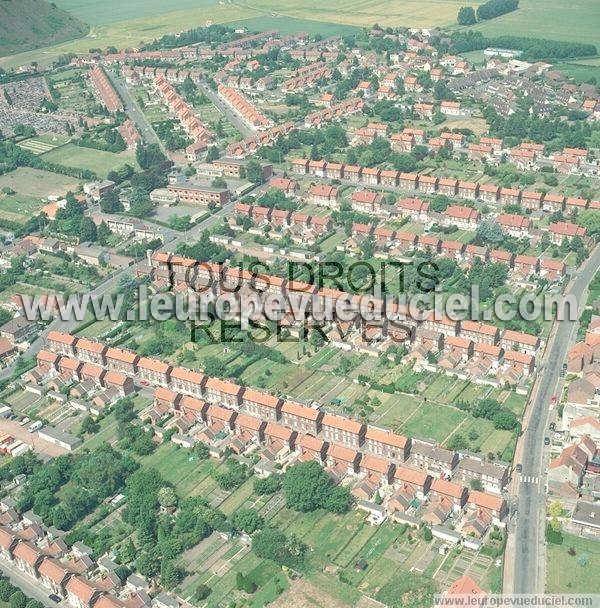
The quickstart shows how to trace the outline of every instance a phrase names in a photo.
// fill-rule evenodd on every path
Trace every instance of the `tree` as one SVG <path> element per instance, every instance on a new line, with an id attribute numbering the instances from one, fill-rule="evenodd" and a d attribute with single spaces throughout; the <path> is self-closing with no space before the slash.
<path id="1" fill-rule="evenodd" d="M 89 217 L 86 216 L 81 219 L 79 231 L 80 239 L 83 242 L 97 242 L 97 229 L 96 225 L 93 220 Z"/>
<path id="2" fill-rule="evenodd" d="M 232 525 L 238 530 L 251 534 L 264 526 L 264 520 L 255 509 L 249 508 L 236 511 L 232 518 Z"/>
<path id="3" fill-rule="evenodd" d="M 165 486 L 159 490 L 158 497 L 158 501 L 161 507 L 168 508 L 176 506 L 177 502 L 177 496 L 173 488 L 168 486 Z"/>
<path id="4" fill-rule="evenodd" d="M 561 504 L 557 501 L 553 501 L 550 505 L 548 509 L 548 512 L 551 517 L 556 518 L 560 517 L 563 513 L 563 509 Z"/>
<path id="5" fill-rule="evenodd" d="M 88 415 L 82 422 L 81 427 L 81 432 L 85 434 L 93 434 L 97 433 L 100 428 L 100 426 L 98 422 L 94 420 L 94 418 Z"/>
<path id="6" fill-rule="evenodd" d="M 25 608 L 27 604 L 28 599 L 26 595 L 22 591 L 18 590 L 11 595 L 9 600 L 10 608 Z"/>
<path id="7" fill-rule="evenodd" d="M 146 191 L 140 188 L 133 188 L 130 199 L 130 214 L 135 217 L 142 218 L 147 217 L 154 213 L 154 205 Z"/>
<path id="8" fill-rule="evenodd" d="M 484 489 L 481 480 L 477 479 L 472 479 L 470 482 L 470 488 L 477 491 L 483 491 Z"/>
<path id="9" fill-rule="evenodd" d="M 315 460 L 294 465 L 286 471 L 283 481 L 283 490 L 286 501 L 286 506 L 302 512 L 307 512 L 322 508 L 336 512 L 346 512 L 351 506 L 351 496 L 346 487 L 335 487 L 331 479 L 319 464 Z"/>
<path id="10" fill-rule="evenodd" d="M 457 18 L 457 22 L 461 25 L 472 25 L 476 23 L 476 17 L 475 10 L 471 7 L 461 7 L 458 12 Z"/>
<path id="11" fill-rule="evenodd" d="M 259 495 L 268 495 L 273 494 L 281 489 L 282 483 L 280 475 L 271 475 L 266 478 L 258 478 L 254 480 L 254 484 L 253 488 L 255 493 Z"/>
<path id="12" fill-rule="evenodd" d="M 101 210 L 105 213 L 111 213 L 120 212 L 124 210 L 124 208 L 119 196 L 118 191 L 114 188 L 102 194 L 100 201 L 100 206 Z"/>
<path id="13" fill-rule="evenodd" d="M 458 433 L 454 433 L 450 438 L 447 445 L 448 449 L 455 451 L 464 450 L 468 448 L 468 443 L 462 434 Z"/>
<path id="14" fill-rule="evenodd" d="M 196 588 L 194 595 L 195 602 L 200 602 L 208 597 L 212 591 L 211 588 L 204 584 L 199 584 Z"/>
<path id="15" fill-rule="evenodd" d="M 239 570 L 236 575 L 236 588 L 249 594 L 253 594 L 257 589 L 257 585 L 241 572 Z"/>
<path id="16" fill-rule="evenodd" d="M 246 178 L 251 182 L 255 184 L 262 184 L 264 180 L 263 175 L 262 167 L 259 161 L 255 159 L 248 160 L 246 167 Z"/>
<path id="17" fill-rule="evenodd" d="M 426 542 L 430 542 L 433 538 L 433 536 L 431 530 L 428 526 L 424 526 L 422 530 L 422 534 L 423 538 Z"/>

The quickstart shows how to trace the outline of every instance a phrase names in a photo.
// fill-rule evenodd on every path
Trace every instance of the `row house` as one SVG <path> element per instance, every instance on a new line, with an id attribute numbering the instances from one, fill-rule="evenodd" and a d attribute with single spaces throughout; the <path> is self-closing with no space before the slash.
<path id="1" fill-rule="evenodd" d="M 363 169 L 361 166 L 349 165 L 344 165 L 343 174 L 344 172 L 344 179 L 351 182 L 360 182 L 362 179 L 362 175 Z"/>
<path id="2" fill-rule="evenodd" d="M 281 410 L 281 422 L 285 425 L 301 433 L 306 434 L 316 435 L 321 432 L 324 415 L 321 411 L 315 408 L 305 406 L 296 402 L 285 400 L 282 405 Z M 330 436 L 325 438 L 329 440 Z"/>
<path id="3" fill-rule="evenodd" d="M 399 214 L 403 217 L 409 217 L 412 221 L 421 222 L 427 222 L 429 218 L 430 203 L 431 202 L 416 198 L 409 198 L 405 199 L 401 199 L 396 202 L 396 208 Z"/>
<path id="4" fill-rule="evenodd" d="M 521 204 L 524 209 L 532 211 L 538 211 L 542 205 L 543 193 L 534 191 L 522 191 L 521 196 Z"/>
<path id="5" fill-rule="evenodd" d="M 517 214 L 501 214 L 497 216 L 496 221 L 498 223 L 505 233 L 516 238 L 528 237 L 530 231 L 531 223 L 530 219 L 524 216 Z"/>
<path id="6" fill-rule="evenodd" d="M 353 475 L 359 472 L 359 465 L 361 458 L 360 452 L 338 444 L 330 444 L 327 453 L 327 466 L 334 469 L 343 475 Z"/>
<path id="7" fill-rule="evenodd" d="M 328 443 L 310 435 L 304 434 L 299 434 L 296 443 L 296 450 L 299 454 L 300 460 L 305 461 L 316 460 L 319 464 L 324 465 L 326 462 L 326 456 L 328 449 Z"/>
<path id="8" fill-rule="evenodd" d="M 67 567 L 57 560 L 49 557 L 45 557 L 39 567 L 39 579 L 43 586 L 49 591 L 63 598 L 66 598 L 66 584 L 73 573 Z"/>
<path id="9" fill-rule="evenodd" d="M 456 194 L 458 186 L 458 180 L 451 178 L 440 178 L 438 182 L 438 193 L 450 197 L 454 197 Z"/>
<path id="10" fill-rule="evenodd" d="M 188 395 L 200 398 L 203 396 L 203 389 L 206 378 L 202 373 L 182 367 L 175 367 L 171 370 L 170 379 L 170 387 L 172 390 L 185 395 Z"/>
<path id="11" fill-rule="evenodd" d="M 561 212 L 564 210 L 565 196 L 563 195 L 551 193 L 548 193 L 544 195 L 542 203 L 542 210 L 552 213 L 557 212 Z"/>
<path id="12" fill-rule="evenodd" d="M 476 230 L 477 227 L 480 220 L 480 215 L 478 211 L 470 207 L 459 205 L 450 205 L 443 213 L 443 225 L 448 226 L 456 225 L 459 229 L 470 230 Z"/>
<path id="13" fill-rule="evenodd" d="M 437 478 L 432 481 L 430 492 L 430 497 L 446 498 L 451 502 L 453 511 L 458 512 L 462 510 L 466 505 L 469 493 L 467 488 L 461 485 L 441 478 Z"/>
<path id="14" fill-rule="evenodd" d="M 362 445 L 366 431 L 365 425 L 353 419 L 340 416 L 333 414 L 327 413 L 322 417 L 321 429 L 324 439 L 333 444 L 341 444 L 353 448 L 358 448 Z"/>
<path id="15" fill-rule="evenodd" d="M 414 113 L 421 118 L 432 119 L 434 114 L 434 108 L 433 104 L 428 103 L 424 103 L 415 103 L 413 108 Z"/>
<path id="16" fill-rule="evenodd" d="M 386 485 L 390 484 L 393 476 L 394 466 L 389 460 L 372 455 L 363 453 L 360 462 L 359 471 L 365 473 L 368 478 L 376 480 L 376 482 Z"/>
<path id="17" fill-rule="evenodd" d="M 407 127 L 403 129 L 402 133 L 410 135 L 414 138 L 415 143 L 419 144 L 423 144 L 425 141 L 425 133 L 424 129 L 416 128 L 411 128 Z"/>
<path id="18" fill-rule="evenodd" d="M 511 188 L 504 188 L 504 187 L 500 189 L 499 196 L 499 200 L 501 204 L 506 205 L 519 205 L 521 197 L 521 191 L 517 189 Z"/>
<path id="19" fill-rule="evenodd" d="M 442 240 L 440 244 L 439 250 L 442 255 L 449 258 L 459 262 L 463 259 L 463 256 L 466 246 L 464 243 L 458 241 L 448 240 Z"/>
<path id="20" fill-rule="evenodd" d="M 72 335 L 56 331 L 50 331 L 47 338 L 48 345 L 50 350 L 60 355 L 74 356 L 76 354 L 75 345 L 78 338 Z"/>
<path id="21" fill-rule="evenodd" d="M 340 163 L 335 163 L 327 162 L 325 170 L 325 177 L 329 179 L 336 179 L 341 180 L 344 176 L 344 165 Z"/>
<path id="22" fill-rule="evenodd" d="M 26 541 L 19 541 L 13 550 L 13 554 L 14 562 L 17 568 L 31 577 L 36 579 L 39 578 L 39 567 L 44 557 L 42 552 L 37 547 Z"/>
<path id="23" fill-rule="evenodd" d="M 70 578 L 65 587 L 67 599 L 68 603 L 74 608 L 89 608 L 97 601 L 101 594 L 101 590 L 88 580 L 77 575 Z"/>
<path id="24" fill-rule="evenodd" d="M 233 430 L 237 413 L 230 409 L 222 406 L 211 403 L 202 410 L 207 425 L 217 432 L 222 429 Z"/>
<path id="25" fill-rule="evenodd" d="M 299 192 L 299 185 L 297 181 L 288 178 L 282 177 L 272 177 L 268 183 L 268 187 L 282 191 L 285 195 L 287 199 L 294 196 Z"/>
<path id="26" fill-rule="evenodd" d="M 264 440 L 264 431 L 268 422 L 256 417 L 243 413 L 239 413 L 235 419 L 235 433 L 244 443 L 248 443 L 252 442 L 257 443 L 262 443 Z"/>
<path id="27" fill-rule="evenodd" d="M 500 496 L 493 495 L 485 492 L 474 490 L 470 490 L 468 498 L 468 509 L 480 509 L 488 513 L 492 518 L 492 523 L 495 525 L 501 525 L 508 513 L 508 507 L 505 499 Z"/>
<path id="28" fill-rule="evenodd" d="M 435 194 L 437 190 L 438 184 L 438 178 L 434 176 L 424 175 L 419 175 L 418 180 L 418 190 L 425 194 Z"/>
<path id="29" fill-rule="evenodd" d="M 401 132 L 403 133 L 395 133 L 391 135 L 390 139 L 391 147 L 394 152 L 403 153 L 410 153 L 415 145 L 415 139 L 412 134 Z"/>
<path id="30" fill-rule="evenodd" d="M 485 490 L 500 494 L 508 483 L 510 478 L 509 467 L 506 465 L 498 463 L 487 462 L 477 457 L 468 456 L 460 460 L 455 476 L 457 480 L 469 487 L 472 481 L 476 480 L 480 482 Z"/>
<path id="31" fill-rule="evenodd" d="M 411 443 L 409 438 L 396 434 L 389 430 L 369 425 L 366 429 L 364 443 L 364 450 L 391 460 L 397 460 L 404 461 L 408 458 Z"/>
<path id="32" fill-rule="evenodd" d="M 486 183 L 488 184 L 479 184 L 479 199 L 486 203 L 490 204 L 494 204 L 498 202 L 500 191 L 500 187 L 494 184 Z"/>
<path id="33" fill-rule="evenodd" d="M 571 222 L 562 221 L 550 224 L 548 230 L 551 242 L 557 245 L 561 245 L 564 240 L 568 240 L 569 241 L 576 237 L 585 238 L 586 234 L 586 229 Z"/>
<path id="34" fill-rule="evenodd" d="M 297 432 L 274 422 L 268 422 L 264 429 L 264 440 L 265 444 L 269 449 L 277 454 L 283 450 L 291 452 L 295 450 L 295 445 L 297 436 Z"/>
<path id="35" fill-rule="evenodd" d="M 216 378 L 209 378 L 205 384 L 205 395 L 208 402 L 212 404 L 222 404 L 235 409 L 239 409 L 244 388 L 234 383 Z"/>
<path id="36" fill-rule="evenodd" d="M 494 345 L 498 344 L 500 337 L 500 330 L 495 326 L 488 324 L 467 320 L 462 320 L 460 328 L 460 333 L 461 337 L 465 337 L 470 339 L 477 343 L 485 343 Z"/>
<path id="37" fill-rule="evenodd" d="M 497 263 L 501 263 L 506 264 L 509 268 L 513 268 L 514 262 L 515 254 L 504 250 L 494 249 L 489 251 L 489 258 L 491 262 Z"/>
<path id="38" fill-rule="evenodd" d="M 410 462 L 415 466 L 427 472 L 435 477 L 451 477 L 454 470 L 458 463 L 458 456 L 456 453 L 441 447 L 433 443 L 413 439 L 410 456 Z"/>
<path id="39" fill-rule="evenodd" d="M 355 190 L 351 197 L 351 205 L 353 210 L 358 212 L 372 214 L 379 214 L 382 210 L 382 205 L 384 202 L 384 197 L 381 193 L 364 190 Z"/>
<path id="40" fill-rule="evenodd" d="M 463 146 L 464 142 L 464 136 L 462 133 L 458 133 L 446 131 L 440 132 L 439 138 L 444 141 L 446 146 L 452 149 Z"/>
<path id="41" fill-rule="evenodd" d="M 571 215 L 578 213 L 587 209 L 588 205 L 588 200 L 583 198 L 577 197 L 568 197 L 565 202 L 565 211 Z"/>
<path id="42" fill-rule="evenodd" d="M 393 187 L 398 187 L 398 182 L 399 172 L 392 170 L 381 170 L 380 175 L 380 184 L 384 186 Z"/>
<path id="43" fill-rule="evenodd" d="M 468 244 L 465 249 L 463 256 L 464 260 L 469 264 L 473 264 L 476 259 L 477 259 L 485 263 L 489 260 L 489 250 L 485 247 L 472 244 Z"/>
<path id="44" fill-rule="evenodd" d="M 105 355 L 106 353 L 107 347 L 101 343 L 96 341 L 90 340 L 86 338 L 79 338 L 75 346 L 75 355 L 82 361 L 104 366 L 106 363 Z"/>
<path id="45" fill-rule="evenodd" d="M 339 207 L 339 192 L 337 188 L 324 184 L 316 184 L 311 186 L 308 195 L 308 201 L 316 205 L 336 209 Z"/>
<path id="46" fill-rule="evenodd" d="M 168 364 L 159 360 L 146 357 L 141 357 L 138 362 L 138 374 L 141 380 L 153 384 L 157 384 L 166 388 L 169 384 L 172 367 Z"/>
<path id="47" fill-rule="evenodd" d="M 137 364 L 139 360 L 139 356 L 135 353 L 131 351 L 122 349 L 115 347 L 108 347 L 105 354 L 105 363 L 107 370 L 121 373 L 129 375 L 135 375 L 137 372 Z"/>
<path id="48" fill-rule="evenodd" d="M 474 182 L 459 181 L 458 188 L 458 197 L 465 200 L 476 200 L 479 195 L 479 184 Z"/>
<path id="49" fill-rule="evenodd" d="M 535 355 L 541 344 L 539 336 L 517 331 L 506 329 L 503 333 L 499 344 L 506 350 L 514 350 L 526 353 L 530 355 Z"/>
<path id="50" fill-rule="evenodd" d="M 480 138 L 480 144 L 486 145 L 492 147 L 493 151 L 497 153 L 501 151 L 503 147 L 503 140 L 499 138 L 494 138 L 485 136 Z"/>
<path id="51" fill-rule="evenodd" d="M 264 392 L 249 388 L 245 388 L 242 397 L 241 408 L 248 413 L 261 419 L 262 420 L 275 422 L 280 419 L 282 402 L 281 399 Z"/>
<path id="52" fill-rule="evenodd" d="M 539 259 L 532 256 L 522 255 L 516 255 L 514 258 L 513 267 L 516 272 L 521 274 L 525 277 L 528 277 L 539 272 Z"/>
<path id="53" fill-rule="evenodd" d="M 416 191 L 418 187 L 419 176 L 415 173 L 401 173 L 399 177 L 399 187 L 404 190 L 412 191 Z"/>
<path id="54" fill-rule="evenodd" d="M 407 485 L 416 491 L 416 495 L 419 500 L 424 500 L 430 489 L 433 479 L 429 474 L 421 470 L 400 466 L 396 466 L 394 473 L 394 483 L 400 485 Z"/>

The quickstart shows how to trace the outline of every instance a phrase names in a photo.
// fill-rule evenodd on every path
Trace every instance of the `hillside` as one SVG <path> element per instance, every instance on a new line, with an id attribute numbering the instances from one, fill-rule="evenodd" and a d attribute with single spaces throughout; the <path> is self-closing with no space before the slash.
<path id="1" fill-rule="evenodd" d="M 0 0 L 0 56 L 4 56 L 81 37 L 88 33 L 89 29 L 87 25 L 45 0 Z"/>

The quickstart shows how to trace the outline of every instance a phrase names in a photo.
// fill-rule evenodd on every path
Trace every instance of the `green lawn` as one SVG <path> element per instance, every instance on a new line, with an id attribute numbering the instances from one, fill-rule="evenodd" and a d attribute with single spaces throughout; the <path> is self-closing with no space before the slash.
<path id="1" fill-rule="evenodd" d="M 563 533 L 563 545 L 548 544 L 547 555 L 547 572 L 546 591 L 550 593 L 600 593 L 600 578 L 598 574 L 600 570 L 600 545 L 598 541 L 584 539 L 570 534 Z M 577 555 L 571 556 L 568 552 L 571 547 L 575 548 Z"/>
<path id="2" fill-rule="evenodd" d="M 0 190 L 5 187 L 9 187 L 19 194 L 31 197 L 42 198 L 52 195 L 65 195 L 69 190 L 74 191 L 79 187 L 81 181 L 75 178 L 46 171 L 25 167 L 19 167 L 15 170 L 0 176 Z M 53 151 L 48 154 L 53 154 L 57 151 Z"/>
<path id="3" fill-rule="evenodd" d="M 41 199 L 31 196 L 18 193 L 12 195 L 6 195 L 0 194 L 0 217 L 7 220 L 22 223 L 31 217 L 38 214 L 40 209 L 44 204 Z"/>
<path id="4" fill-rule="evenodd" d="M 118 154 L 87 148 L 80 147 L 73 144 L 68 144 L 42 155 L 42 158 L 47 161 L 62 164 L 66 166 L 92 170 L 101 177 L 105 177 L 112 170 L 116 170 L 127 164 L 137 167 L 134 153 L 130 151 L 123 152 Z"/>

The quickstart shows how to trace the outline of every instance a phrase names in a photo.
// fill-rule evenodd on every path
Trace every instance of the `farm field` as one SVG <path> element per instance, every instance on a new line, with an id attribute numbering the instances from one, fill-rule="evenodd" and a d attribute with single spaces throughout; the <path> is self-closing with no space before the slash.
<path id="1" fill-rule="evenodd" d="M 127 163 L 136 166 L 135 155 L 132 151 L 127 151 L 117 154 L 89 148 L 79 147 L 73 144 L 69 144 L 55 149 L 43 155 L 44 160 L 69 166 L 93 171 L 101 177 L 105 177 L 111 170 L 116 170 Z"/>
<path id="2" fill-rule="evenodd" d="M 18 142 L 18 145 L 22 148 L 31 152 L 37 155 L 41 155 L 67 143 L 69 140 L 67 137 L 55 135 L 41 135 Z"/>
<path id="3" fill-rule="evenodd" d="M 393 0 L 388 2 L 380 0 L 372 0 L 368 2 L 353 0 L 342 4 L 337 0 L 309 0 L 299 3 L 294 0 L 285 0 L 277 2 L 273 0 L 254 0 L 247 2 L 239 0 L 236 4 L 241 7 L 251 7 L 266 13 L 316 21 L 340 23 L 362 27 L 371 26 L 376 23 L 383 26 L 402 26 L 427 27 L 449 25 L 455 22 L 458 9 L 464 4 L 458 0 L 431 0 L 427 2 L 420 2 L 416 0 Z M 471 4 L 478 5 L 480 1 L 476 1 Z"/>
<path id="4" fill-rule="evenodd" d="M 600 32 L 597 25 L 600 21 L 600 3 L 594 0 L 574 0 L 566 4 L 560 0 L 546 0 L 542 2 L 535 0 L 520 0 L 518 10 L 477 25 L 472 28 L 480 31 L 485 35 L 493 36 L 508 35 L 535 37 L 558 40 L 563 40 L 594 44 L 600 47 Z"/>
<path id="5" fill-rule="evenodd" d="M 0 177 L 0 190 L 5 187 L 9 187 L 18 194 L 31 197 L 42 198 L 52 195 L 64 195 L 70 190 L 76 190 L 82 181 L 75 178 L 46 171 L 27 167 L 20 167 L 15 170 Z"/>

